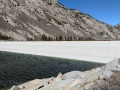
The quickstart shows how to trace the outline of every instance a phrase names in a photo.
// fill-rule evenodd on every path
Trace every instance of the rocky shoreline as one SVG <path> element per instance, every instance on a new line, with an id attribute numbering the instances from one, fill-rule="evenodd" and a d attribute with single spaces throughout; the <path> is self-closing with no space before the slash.
<path id="1" fill-rule="evenodd" d="M 53 77 L 45 79 L 36 79 L 32 81 L 25 83 L 21 85 L 15 86 L 14 86 L 9 90 L 103 90 L 105 89 L 103 88 L 108 88 L 104 90 L 110 90 L 112 89 L 110 88 L 114 88 L 114 83 L 112 83 L 109 81 L 113 81 L 118 82 L 119 80 L 119 76 L 120 66 L 119 68 L 120 63 L 120 59 L 116 59 L 106 64 L 105 66 L 90 70 L 91 71 L 80 72 L 82 71 L 75 71 L 69 72 L 63 75 L 60 72 L 57 77 Z M 118 88 L 120 87 L 118 87 L 115 89 L 112 90 L 119 90 Z M 111 84 L 112 86 L 109 85 Z M 117 81 L 116 80 L 117 78 Z"/>

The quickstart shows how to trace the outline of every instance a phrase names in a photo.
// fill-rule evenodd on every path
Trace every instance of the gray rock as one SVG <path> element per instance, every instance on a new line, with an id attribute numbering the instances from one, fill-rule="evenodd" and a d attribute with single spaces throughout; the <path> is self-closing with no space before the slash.
<path id="1" fill-rule="evenodd" d="M 85 90 L 87 90 L 91 88 L 91 86 L 92 86 L 96 83 L 93 82 L 89 82 L 91 83 L 86 84 L 84 87 Z"/>
<path id="2" fill-rule="evenodd" d="M 14 86 L 9 90 L 23 90 L 18 87 L 19 86 Z"/>
<path id="3" fill-rule="evenodd" d="M 100 74 L 102 73 L 98 72 L 94 71 L 96 72 L 94 72 L 86 78 L 89 78 L 87 79 L 87 83 L 90 82 L 92 82 L 98 79 Z"/>
<path id="4" fill-rule="evenodd" d="M 79 90 L 85 90 L 82 86 Z"/>
<path id="5" fill-rule="evenodd" d="M 82 85 L 78 84 L 69 89 L 70 90 L 78 90 L 82 87 L 80 86 Z"/>
<path id="6" fill-rule="evenodd" d="M 62 74 L 63 73 L 59 73 L 55 81 L 58 82 L 61 80 Z"/>
<path id="7" fill-rule="evenodd" d="M 83 72 L 77 71 L 71 71 L 73 72 L 69 72 L 63 75 L 62 78 L 63 79 L 68 79 L 72 78 L 75 79 L 79 79 L 83 78 L 85 74 Z"/>
<path id="8" fill-rule="evenodd" d="M 107 77 L 108 78 L 113 74 L 115 74 L 113 72 L 109 71 L 104 71 L 103 76 L 103 77 Z"/>
<path id="9" fill-rule="evenodd" d="M 106 71 L 119 72 L 120 70 L 120 59 L 116 59 L 106 64 L 103 70 Z"/>
<path id="10" fill-rule="evenodd" d="M 104 78 L 104 75 L 100 75 L 99 78 L 101 80 L 105 79 Z"/>

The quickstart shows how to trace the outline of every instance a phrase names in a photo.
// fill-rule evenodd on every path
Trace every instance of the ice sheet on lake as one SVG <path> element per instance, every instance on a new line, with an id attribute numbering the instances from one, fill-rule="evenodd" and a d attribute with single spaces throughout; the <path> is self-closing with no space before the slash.
<path id="1" fill-rule="evenodd" d="M 61 42 L 45 42 L 39 41 L 41 42 L 0 42 L 0 51 L 5 51 L 14 52 L 30 54 L 39 55 L 48 56 L 64 58 L 75 59 L 79 60 L 83 60 L 95 62 L 99 62 L 106 63 L 114 59 L 119 58 L 120 58 L 120 42 L 118 41 L 89 41 L 79 41 Z"/>

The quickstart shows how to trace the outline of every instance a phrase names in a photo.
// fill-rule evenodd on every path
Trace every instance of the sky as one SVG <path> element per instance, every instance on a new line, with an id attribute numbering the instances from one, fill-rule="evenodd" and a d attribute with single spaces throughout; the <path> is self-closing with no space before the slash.
<path id="1" fill-rule="evenodd" d="M 102 21 L 109 24 L 114 26 L 115 25 L 120 23 L 120 0 L 58 0 L 58 2 L 59 2 L 65 6 L 69 9 L 71 8 L 74 9 L 78 9 L 79 11 L 84 13 L 87 14 L 91 15 L 92 17 L 100 21 Z"/>

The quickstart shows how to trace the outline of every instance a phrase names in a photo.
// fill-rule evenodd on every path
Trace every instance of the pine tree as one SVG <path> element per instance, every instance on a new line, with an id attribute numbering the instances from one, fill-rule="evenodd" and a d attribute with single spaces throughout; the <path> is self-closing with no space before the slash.
<path id="1" fill-rule="evenodd" d="M 61 35 L 59 37 L 59 41 L 63 41 L 63 39 Z"/>
<path id="2" fill-rule="evenodd" d="M 70 41 L 69 35 L 67 38 L 67 41 Z"/>
<path id="3" fill-rule="evenodd" d="M 72 35 L 70 38 L 70 41 L 72 41 Z"/>

